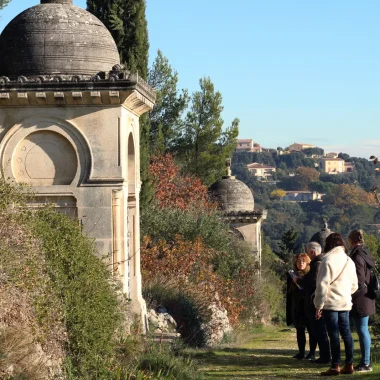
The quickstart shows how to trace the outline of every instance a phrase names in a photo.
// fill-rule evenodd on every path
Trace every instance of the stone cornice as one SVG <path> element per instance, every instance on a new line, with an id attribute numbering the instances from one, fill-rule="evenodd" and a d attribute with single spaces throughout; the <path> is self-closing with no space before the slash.
<path id="1" fill-rule="evenodd" d="M 108 73 L 102 72 L 94 76 L 82 75 L 57 75 L 21 76 L 14 78 L 9 78 L 4 76 L 0 76 L 0 93 L 1 99 L 11 98 L 11 96 L 1 95 L 13 93 L 23 94 L 32 93 L 52 93 L 56 94 L 63 93 L 71 93 L 75 97 L 80 98 L 79 93 L 85 92 L 94 94 L 97 92 L 108 93 L 111 99 L 118 92 L 130 92 L 137 91 L 146 99 L 146 103 L 150 106 L 154 104 L 156 97 L 155 91 L 142 79 L 136 74 L 131 74 L 129 71 L 116 68 Z M 53 98 L 58 98 L 55 94 Z"/>
<path id="2" fill-rule="evenodd" d="M 267 218 L 267 210 L 260 211 L 256 210 L 251 210 L 253 211 L 248 211 L 228 212 L 224 212 L 222 213 L 223 217 L 223 219 L 233 224 L 239 224 L 243 225 L 248 224 L 254 224 L 264 220 Z"/>

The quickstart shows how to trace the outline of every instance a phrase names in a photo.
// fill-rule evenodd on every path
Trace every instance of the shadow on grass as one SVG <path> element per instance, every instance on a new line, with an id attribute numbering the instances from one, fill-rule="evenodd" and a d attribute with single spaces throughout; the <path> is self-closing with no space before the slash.
<path id="1" fill-rule="evenodd" d="M 287 379 L 291 380 L 300 379 L 321 379 L 320 372 L 327 370 L 328 365 L 315 365 L 307 360 L 300 360 L 292 359 L 291 356 L 295 350 L 279 349 L 249 349 L 227 348 L 216 352 L 206 352 L 194 354 L 194 358 L 199 362 L 204 369 L 203 371 L 207 379 L 230 379 L 234 378 L 257 379 Z M 356 375 L 365 380 L 379 380 L 379 372 L 377 370 L 371 373 L 357 373 Z M 342 375 L 338 378 L 353 378 L 349 375 Z"/>

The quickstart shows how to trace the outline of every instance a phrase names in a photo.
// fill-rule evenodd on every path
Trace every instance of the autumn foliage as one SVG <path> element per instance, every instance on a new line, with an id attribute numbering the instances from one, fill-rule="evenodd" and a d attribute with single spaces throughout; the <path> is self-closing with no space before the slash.
<path id="1" fill-rule="evenodd" d="M 212 262 L 215 256 L 221 253 L 204 245 L 199 237 L 194 241 L 186 241 L 180 236 L 176 236 L 176 240 L 170 243 L 164 241 L 160 241 L 156 244 L 152 245 L 150 239 L 146 236 L 142 249 L 142 271 L 143 277 L 147 280 L 158 274 L 166 274 L 168 277 L 176 279 L 176 283 L 179 288 L 191 283 L 194 293 L 202 293 L 209 303 L 218 301 L 227 310 L 229 319 L 231 324 L 236 324 L 240 314 L 245 308 L 244 304 L 241 300 L 243 295 L 247 299 L 254 294 L 254 290 L 250 280 L 253 274 L 248 269 L 241 273 L 240 281 L 236 281 L 225 279 L 213 270 Z"/>
<path id="2" fill-rule="evenodd" d="M 186 210 L 192 207 L 212 208 L 216 207 L 208 200 L 207 188 L 200 179 L 193 177 L 180 175 L 180 169 L 175 163 L 171 154 L 164 155 L 153 157 L 150 166 L 149 171 L 154 183 L 155 189 L 155 200 L 160 207 L 174 207 Z"/>
<path id="3" fill-rule="evenodd" d="M 336 185 L 333 190 L 331 196 L 326 197 L 326 203 L 334 204 L 335 207 L 343 209 L 358 205 L 370 205 L 375 203 L 375 199 L 372 193 L 367 192 L 358 186 L 347 184 L 343 184 L 341 185 Z"/>
<path id="4" fill-rule="evenodd" d="M 231 324 L 236 324 L 240 315 L 246 308 L 247 301 L 251 300 L 254 293 L 253 281 L 255 269 L 253 265 L 236 264 L 236 252 L 231 253 L 231 247 L 238 247 L 230 242 L 237 238 L 228 233 L 228 228 L 223 222 L 219 225 L 213 224 L 214 228 L 221 228 L 220 234 L 226 242 L 225 246 L 212 247 L 207 245 L 200 235 L 186 238 L 179 234 L 170 236 L 167 241 L 159 236 L 145 236 L 141 246 L 141 262 L 143 278 L 145 284 L 153 283 L 156 279 L 167 278 L 180 289 L 185 289 L 195 295 L 202 294 L 202 299 L 207 301 L 208 305 L 214 302 L 218 303 L 226 309 Z M 154 157 L 150 166 L 150 173 L 155 185 L 155 207 L 175 217 L 176 213 L 171 213 L 172 210 L 180 210 L 179 214 L 187 213 L 188 217 L 193 218 L 202 225 L 205 218 L 215 218 L 216 205 L 208 200 L 207 188 L 198 178 L 181 175 L 179 167 L 175 164 L 172 155 L 168 154 L 164 156 Z M 156 220 L 160 225 L 155 229 L 150 228 L 150 234 L 161 228 L 162 220 Z M 185 218 L 179 218 L 178 223 L 187 223 Z M 208 231 L 204 236 L 210 236 L 214 231 Z M 228 269 L 228 263 L 233 263 L 233 268 Z M 252 258 L 249 250 L 247 262 Z M 150 222 L 156 218 L 150 216 Z M 223 265 L 223 271 L 219 270 Z"/>

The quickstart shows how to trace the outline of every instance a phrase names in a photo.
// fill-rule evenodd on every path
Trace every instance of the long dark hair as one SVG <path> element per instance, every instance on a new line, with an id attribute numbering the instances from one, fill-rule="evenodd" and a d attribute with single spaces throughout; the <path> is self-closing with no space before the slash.
<path id="1" fill-rule="evenodd" d="M 325 247 L 324 251 L 327 253 L 328 252 L 332 249 L 338 246 L 342 246 L 346 254 L 348 253 L 348 250 L 345 243 L 343 238 L 342 237 L 339 233 L 332 233 L 326 238 L 325 243 Z"/>

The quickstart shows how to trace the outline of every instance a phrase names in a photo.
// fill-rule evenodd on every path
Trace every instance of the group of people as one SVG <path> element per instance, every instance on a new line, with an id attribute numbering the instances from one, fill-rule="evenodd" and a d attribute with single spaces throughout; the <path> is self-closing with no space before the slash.
<path id="1" fill-rule="evenodd" d="M 325 240 L 324 254 L 320 244 L 316 242 L 307 243 L 306 252 L 293 256 L 293 270 L 289 272 L 287 287 L 287 306 L 286 311 L 287 325 L 295 325 L 299 352 L 292 358 L 299 359 L 309 359 L 316 364 L 331 364 L 327 371 L 321 372 L 322 376 L 333 376 L 341 374 L 352 374 L 356 371 L 363 372 L 372 371 L 370 360 L 371 339 L 368 327 L 369 316 L 375 314 L 375 301 L 369 296 L 367 287 L 370 281 L 371 269 L 376 265 L 364 243 L 363 231 L 359 230 L 352 230 L 347 239 L 351 250 L 350 254 L 340 233 L 331 233 Z M 359 338 L 361 358 L 358 364 L 354 367 L 354 345 L 350 327 L 350 316 Z M 341 369 L 340 335 L 344 343 L 345 353 L 345 364 Z M 310 352 L 306 355 L 305 351 L 306 343 L 306 330 L 308 331 Z M 318 344 L 320 358 L 314 356 Z"/>

